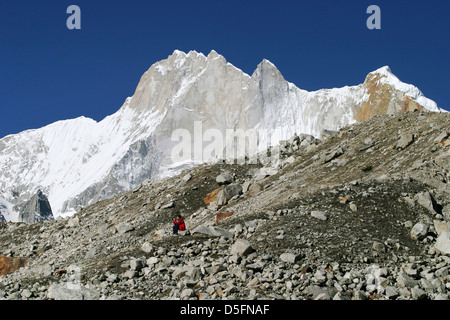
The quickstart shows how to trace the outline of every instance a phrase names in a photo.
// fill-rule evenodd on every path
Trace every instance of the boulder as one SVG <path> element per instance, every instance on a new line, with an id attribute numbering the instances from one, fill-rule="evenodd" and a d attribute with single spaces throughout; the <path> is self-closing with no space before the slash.
<path id="1" fill-rule="evenodd" d="M 155 250 L 154 249 L 153 245 L 147 242 L 146 241 L 143 245 L 142 243 L 141 250 L 147 253 L 151 253 Z"/>
<path id="2" fill-rule="evenodd" d="M 234 177 L 232 176 L 230 172 L 227 171 L 220 174 L 220 175 L 216 177 L 216 181 L 219 185 L 223 185 L 230 184 L 234 181 Z"/>
<path id="3" fill-rule="evenodd" d="M 124 222 L 125 223 L 121 223 L 115 227 L 118 233 L 123 234 L 134 230 L 134 228 L 131 224 Z"/>
<path id="4" fill-rule="evenodd" d="M 280 255 L 280 260 L 285 262 L 294 264 L 301 260 L 301 256 L 300 255 L 288 252 L 287 252 Z"/>
<path id="5" fill-rule="evenodd" d="M 232 216 L 235 213 L 231 212 L 226 212 L 224 213 L 217 213 L 216 216 L 216 223 L 217 223 L 222 220 Z"/>
<path id="6" fill-rule="evenodd" d="M 242 239 L 237 239 L 231 248 L 231 254 L 237 254 L 241 256 L 245 256 L 251 253 L 253 250 L 252 246 L 251 246 L 249 241 Z"/>
<path id="7" fill-rule="evenodd" d="M 146 263 L 150 266 L 151 265 L 157 264 L 159 261 L 160 260 L 156 257 L 149 257 L 151 258 L 147 259 Z"/>
<path id="8" fill-rule="evenodd" d="M 78 226 L 79 225 L 79 221 L 80 221 L 78 216 L 73 217 L 68 219 L 67 227 L 71 228 L 74 227 Z"/>
<path id="9" fill-rule="evenodd" d="M 331 150 L 327 151 L 323 158 L 323 163 L 327 163 L 337 158 L 343 154 L 344 152 L 344 150 L 340 147 L 338 147 Z"/>
<path id="10" fill-rule="evenodd" d="M 423 207 L 427 209 L 433 214 L 440 213 L 439 207 L 434 198 L 428 191 L 424 191 L 417 194 L 416 194 L 414 198 L 417 202 L 419 204 Z"/>
<path id="11" fill-rule="evenodd" d="M 58 300 L 98 300 L 101 296 L 96 292 L 88 289 L 81 285 L 77 285 L 69 283 L 53 283 L 49 288 L 47 294 L 47 299 Z"/>
<path id="12" fill-rule="evenodd" d="M 396 147 L 398 149 L 404 149 L 412 143 L 414 142 L 414 135 L 410 133 L 405 133 L 400 136 Z"/>
<path id="13" fill-rule="evenodd" d="M 434 226 L 437 234 L 439 237 L 442 233 L 446 232 L 450 232 L 450 223 L 448 222 L 443 221 L 439 220 L 434 220 Z"/>
<path id="14" fill-rule="evenodd" d="M 400 272 L 398 275 L 397 280 L 397 285 L 401 288 L 408 288 L 410 289 L 418 285 L 417 281 L 413 279 L 408 276 L 403 272 Z"/>
<path id="15" fill-rule="evenodd" d="M 445 140 L 449 135 L 450 137 L 450 132 L 444 131 L 442 133 L 437 136 L 434 140 L 435 143 L 439 143 L 445 141 Z"/>
<path id="16" fill-rule="evenodd" d="M 185 289 L 181 292 L 180 297 L 182 299 L 187 299 L 195 295 L 194 291 L 192 289 L 188 288 L 186 289 Z"/>
<path id="17" fill-rule="evenodd" d="M 320 220 L 325 221 L 328 219 L 328 214 L 322 211 L 311 211 L 311 216 L 315 218 Z"/>
<path id="18" fill-rule="evenodd" d="M 133 271 L 138 271 L 142 270 L 145 266 L 145 263 L 140 259 L 132 259 L 130 262 L 130 269 Z"/>
<path id="19" fill-rule="evenodd" d="M 242 187 L 238 184 L 230 184 L 218 193 L 217 198 L 217 204 L 220 206 L 226 205 L 228 201 L 235 196 L 243 194 L 242 193 Z"/>
<path id="20" fill-rule="evenodd" d="M 261 185 L 260 185 L 256 183 L 253 184 L 252 183 L 248 189 L 248 190 L 247 194 L 250 196 L 253 196 L 257 194 L 262 191 L 262 189 Z"/>
<path id="21" fill-rule="evenodd" d="M 92 258 L 101 252 L 101 248 L 99 247 L 94 247 L 92 248 L 86 252 L 85 257 L 85 259 L 89 259 Z"/>
<path id="22" fill-rule="evenodd" d="M 427 235 L 429 230 L 429 226 L 427 224 L 420 222 L 414 225 L 410 232 L 410 235 L 413 239 L 418 240 L 423 240 Z"/>
<path id="23" fill-rule="evenodd" d="M 207 195 L 203 200 L 206 205 L 210 205 L 209 204 L 216 201 L 217 200 L 217 196 L 221 190 L 222 189 L 216 189 Z"/>
<path id="24" fill-rule="evenodd" d="M 278 169 L 273 167 L 263 167 L 259 169 L 259 170 L 255 175 L 254 179 L 257 181 L 261 180 L 269 176 L 276 174 L 278 171 Z"/>
<path id="25" fill-rule="evenodd" d="M 24 258 L 0 256 L 0 276 L 2 276 L 13 272 L 23 267 L 28 263 L 28 259 Z"/>
<path id="26" fill-rule="evenodd" d="M 204 225 L 200 225 L 191 231 L 191 234 L 199 233 L 212 236 L 219 237 L 232 238 L 233 234 L 230 232 L 226 230 L 222 229 L 212 226 Z"/>
<path id="27" fill-rule="evenodd" d="M 440 253 L 446 255 L 450 255 L 450 232 L 443 232 L 438 238 L 435 244 L 434 243 L 434 248 Z"/>

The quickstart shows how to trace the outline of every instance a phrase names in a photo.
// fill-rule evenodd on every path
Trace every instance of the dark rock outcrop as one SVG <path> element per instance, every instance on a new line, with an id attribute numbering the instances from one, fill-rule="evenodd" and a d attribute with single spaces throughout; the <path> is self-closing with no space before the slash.
<path id="1" fill-rule="evenodd" d="M 46 220 L 52 220 L 54 219 L 51 207 L 47 197 L 41 190 L 38 190 L 36 194 L 32 198 L 26 202 L 20 205 L 15 206 L 15 210 L 19 212 L 19 221 L 27 223 L 33 223 Z"/>

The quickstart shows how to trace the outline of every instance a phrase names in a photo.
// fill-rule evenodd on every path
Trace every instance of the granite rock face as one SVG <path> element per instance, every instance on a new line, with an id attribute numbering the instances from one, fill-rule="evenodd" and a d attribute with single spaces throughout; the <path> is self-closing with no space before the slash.
<path id="1" fill-rule="evenodd" d="M 319 138 L 323 132 L 334 132 L 349 124 L 366 120 L 375 115 L 411 110 L 423 110 L 440 111 L 435 103 L 424 97 L 416 87 L 402 83 L 393 75 L 388 67 L 381 68 L 369 74 L 364 83 L 356 86 L 321 90 L 310 92 L 301 89 L 285 80 L 275 65 L 264 59 L 250 76 L 226 61 L 224 57 L 212 50 L 207 56 L 194 51 L 187 53 L 176 50 L 169 57 L 154 64 L 143 74 L 133 96 L 126 99 L 122 107 L 115 113 L 98 122 L 84 117 L 57 122 L 39 129 L 26 131 L 0 139 L 0 166 L 10 170 L 0 172 L 0 196 L 17 206 L 33 196 L 38 187 L 47 195 L 53 209 L 55 217 L 74 214 L 78 208 L 135 188 L 148 179 L 152 180 L 174 175 L 197 164 L 219 159 L 237 157 L 231 150 L 238 145 L 233 139 L 226 140 L 227 129 L 232 133 L 257 133 L 259 140 L 255 150 L 260 151 L 298 134 L 306 134 Z M 212 136 L 224 138 L 216 145 L 214 150 L 207 149 Z M 185 148 L 179 153 L 174 152 L 182 141 Z"/>

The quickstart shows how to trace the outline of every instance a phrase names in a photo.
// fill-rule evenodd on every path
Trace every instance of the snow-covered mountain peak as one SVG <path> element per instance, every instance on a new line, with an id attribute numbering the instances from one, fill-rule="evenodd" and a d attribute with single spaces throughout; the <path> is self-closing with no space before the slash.
<path id="1" fill-rule="evenodd" d="M 178 142 L 172 135 L 179 130 L 186 130 L 191 139 L 202 139 L 204 133 L 210 129 L 223 133 L 227 130 L 264 130 L 268 137 L 261 145 L 268 146 L 302 133 L 320 137 L 323 130 L 337 130 L 349 124 L 367 119 L 374 115 L 423 108 L 433 111 L 439 110 L 434 102 L 428 99 L 415 87 L 401 82 L 386 66 L 368 74 L 364 83 L 357 86 L 320 90 L 312 92 L 300 89 L 293 84 L 286 81 L 275 65 L 265 58 L 250 76 L 230 63 L 221 55 L 213 50 L 206 56 L 195 51 L 184 52 L 176 50 L 165 59 L 155 63 L 143 74 L 132 97 L 127 98 L 118 111 L 98 122 L 84 117 L 56 122 L 40 129 L 29 130 L 0 139 L 0 167 L 9 169 L 0 172 L 0 195 L 4 212 L 21 202 L 26 201 L 40 189 L 48 197 L 55 217 L 73 214 L 77 206 L 84 206 L 139 186 L 144 181 L 178 173 L 187 166 L 207 160 L 200 151 L 200 158 L 177 162 L 171 153 Z M 2 216 L 16 220 L 17 214 L 9 212 Z M 201 123 L 200 136 L 195 136 L 195 128 Z M 200 141 L 200 146 L 205 147 L 208 143 Z"/>
<path id="2" fill-rule="evenodd" d="M 368 74 L 366 78 L 365 84 L 380 86 L 387 85 L 387 87 L 391 88 L 400 92 L 411 99 L 416 102 L 422 107 L 430 111 L 437 112 L 442 111 L 435 102 L 430 99 L 426 98 L 420 90 L 414 85 L 405 83 L 399 80 L 397 76 L 393 74 L 389 66 L 385 66 Z"/>
<path id="3" fill-rule="evenodd" d="M 370 73 L 377 74 L 388 77 L 392 76 L 393 74 L 389 66 L 386 65 Z"/>

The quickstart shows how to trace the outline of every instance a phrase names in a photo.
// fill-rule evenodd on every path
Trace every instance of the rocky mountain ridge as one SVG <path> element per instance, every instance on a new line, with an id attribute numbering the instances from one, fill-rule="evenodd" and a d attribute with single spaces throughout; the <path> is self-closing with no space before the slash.
<path id="1" fill-rule="evenodd" d="M 450 280 L 450 197 L 448 185 L 450 177 L 450 117 L 448 113 L 417 111 L 375 116 L 364 122 L 347 126 L 320 139 L 304 134 L 295 135 L 280 143 L 280 160 L 268 166 L 257 164 L 203 164 L 174 176 L 157 181 L 147 180 L 132 190 L 84 208 L 74 216 L 32 224 L 18 223 L 1 223 L 0 254 L 10 259 L 24 259 L 20 267 L 0 278 L 0 297 L 7 299 L 339 299 L 431 299 L 440 300 L 449 298 Z M 171 218 L 180 213 L 186 220 L 188 232 L 171 235 Z"/>
<path id="2" fill-rule="evenodd" d="M 84 117 L 56 122 L 40 129 L 30 130 L 0 139 L 0 166 L 9 170 L 0 171 L 0 197 L 13 206 L 27 202 L 39 189 L 48 197 L 54 216 L 69 216 L 75 213 L 79 208 L 135 188 L 148 178 L 157 179 L 176 174 L 185 169 L 210 160 L 201 158 L 175 163 L 170 151 L 178 144 L 171 137 L 177 129 L 184 129 L 194 135 L 196 122 L 201 123 L 203 136 L 210 128 L 224 134 L 227 129 L 264 131 L 268 134 L 259 138 L 258 152 L 298 134 L 308 134 L 320 139 L 323 130 L 335 131 L 351 123 L 366 120 L 375 115 L 410 110 L 423 110 L 440 111 L 436 104 L 422 94 L 418 88 L 403 83 L 386 67 L 371 72 L 361 85 L 307 92 L 286 81 L 278 69 L 269 60 L 263 60 L 257 67 L 252 75 L 247 75 L 213 50 L 206 56 L 195 51 L 187 53 L 176 50 L 168 58 L 153 64 L 140 80 L 133 96 L 126 99 L 122 107 L 115 113 L 98 122 Z M 2 217 L 9 221 L 19 221 L 19 212 L 10 212 Z M 11 205 L 3 205 L 2 210 L 6 211 Z M 206 148 L 206 140 L 201 147 Z"/>

